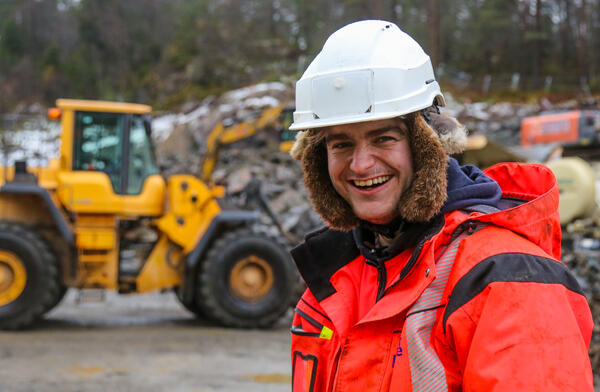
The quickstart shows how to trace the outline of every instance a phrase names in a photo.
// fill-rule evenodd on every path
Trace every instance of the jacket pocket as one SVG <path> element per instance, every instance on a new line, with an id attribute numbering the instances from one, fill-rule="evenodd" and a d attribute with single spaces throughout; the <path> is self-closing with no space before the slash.
<path id="1" fill-rule="evenodd" d="M 292 359 L 292 392 L 314 392 L 315 388 L 317 372 L 318 360 L 317 356 L 310 354 L 304 354 L 300 351 L 294 351 Z"/>
<path id="2" fill-rule="evenodd" d="M 300 336 L 312 337 L 329 340 L 333 337 L 333 330 L 298 307 L 295 310 L 295 315 L 291 331 L 292 334 Z"/>

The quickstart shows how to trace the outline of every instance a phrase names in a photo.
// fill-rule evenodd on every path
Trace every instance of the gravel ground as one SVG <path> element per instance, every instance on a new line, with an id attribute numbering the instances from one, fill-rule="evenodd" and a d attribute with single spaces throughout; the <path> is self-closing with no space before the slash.
<path id="1" fill-rule="evenodd" d="M 290 341 L 289 330 L 291 312 L 271 330 L 239 330 L 220 328 L 205 321 L 196 319 L 182 307 L 172 293 L 164 293 L 124 296 L 109 292 L 103 297 L 80 299 L 77 291 L 70 291 L 61 304 L 33 329 L 20 332 L 0 332 L 0 392 L 94 392 L 98 391 L 193 392 L 234 391 L 263 392 L 289 392 L 291 380 L 289 350 Z M 600 392 L 600 386 L 596 384 L 595 391 Z"/>
<path id="2" fill-rule="evenodd" d="M 20 332 L 0 332 L 0 391 L 20 392 L 45 391 L 77 392 L 108 391 L 171 391 L 175 392 L 224 391 L 274 392 L 289 391 L 291 382 L 289 352 L 289 315 L 271 330 L 237 330 L 220 328 L 195 318 L 181 307 L 172 293 L 126 296 L 108 292 L 105 297 L 88 298 L 80 302 L 76 290 L 68 293 L 63 303 L 47 315 L 46 319 L 31 330 Z"/>

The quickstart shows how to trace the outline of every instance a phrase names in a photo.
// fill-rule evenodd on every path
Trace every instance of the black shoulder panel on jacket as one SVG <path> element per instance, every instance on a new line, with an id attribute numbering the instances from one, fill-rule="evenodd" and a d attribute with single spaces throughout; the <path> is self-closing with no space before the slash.
<path id="1" fill-rule="evenodd" d="M 564 265 L 551 259 L 522 253 L 504 253 L 487 258 L 476 265 L 458 281 L 449 298 L 443 317 L 443 328 L 445 333 L 447 320 L 451 314 L 479 294 L 490 284 L 494 282 L 527 282 L 553 284 L 560 284 L 569 290 L 583 295 L 583 293 L 576 279 Z"/>
<path id="2" fill-rule="evenodd" d="M 292 250 L 291 253 L 304 280 L 314 296 L 319 302 L 336 292 L 330 281 L 331 276 L 342 267 L 354 260 L 360 254 L 356 246 L 351 232 L 343 232 L 324 228 L 307 235 L 304 242 Z"/>

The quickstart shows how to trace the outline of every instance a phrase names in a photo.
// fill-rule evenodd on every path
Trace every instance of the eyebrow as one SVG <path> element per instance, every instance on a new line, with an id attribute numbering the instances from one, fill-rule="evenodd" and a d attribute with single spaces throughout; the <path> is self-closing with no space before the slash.
<path id="1" fill-rule="evenodd" d="M 387 131 L 397 130 L 403 135 L 407 134 L 406 133 L 401 127 L 394 125 L 390 125 L 392 126 L 389 126 L 377 129 L 367 132 L 367 135 L 370 137 L 377 136 L 384 133 L 389 132 Z"/>
<path id="2" fill-rule="evenodd" d="M 400 127 L 395 125 L 388 126 L 372 130 L 367 132 L 367 137 L 375 137 L 385 133 L 392 130 L 397 130 L 404 136 L 407 132 Z M 335 141 L 346 140 L 350 138 L 345 132 L 335 133 L 336 134 L 327 135 L 325 138 L 325 142 L 328 143 Z"/>

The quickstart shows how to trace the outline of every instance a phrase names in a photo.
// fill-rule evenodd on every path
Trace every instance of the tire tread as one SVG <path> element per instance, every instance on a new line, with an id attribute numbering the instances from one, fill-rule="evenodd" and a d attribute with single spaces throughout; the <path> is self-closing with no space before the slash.
<path id="1" fill-rule="evenodd" d="M 58 273 L 58 262 L 56 257 L 50 247 L 43 238 L 41 234 L 37 233 L 34 229 L 17 222 L 0 221 L 0 233 L 9 233 L 19 238 L 35 250 L 37 254 L 35 256 L 40 258 L 39 262 L 42 272 L 38 278 L 42 284 L 44 293 L 40 296 L 40 300 L 28 307 L 18 315 L 5 318 L 0 318 L 0 329 L 7 330 L 17 330 L 26 328 L 31 326 L 57 303 L 60 292 Z"/>
<path id="2" fill-rule="evenodd" d="M 220 261 L 220 255 L 237 241 L 243 238 L 259 238 L 269 241 L 286 253 L 286 247 L 278 238 L 271 235 L 264 229 L 244 227 L 228 231 L 216 239 L 201 262 L 199 267 L 196 291 L 196 302 L 208 318 L 222 325 L 237 328 L 268 328 L 278 321 L 286 311 L 293 296 L 292 290 L 288 290 L 286 298 L 282 298 L 276 309 L 257 318 L 244 318 L 233 315 L 219 303 L 217 297 L 211 288 L 211 281 L 216 278 L 210 272 L 212 264 Z M 294 278 L 294 271 L 291 265 L 284 268 L 288 287 L 292 287 Z"/>

